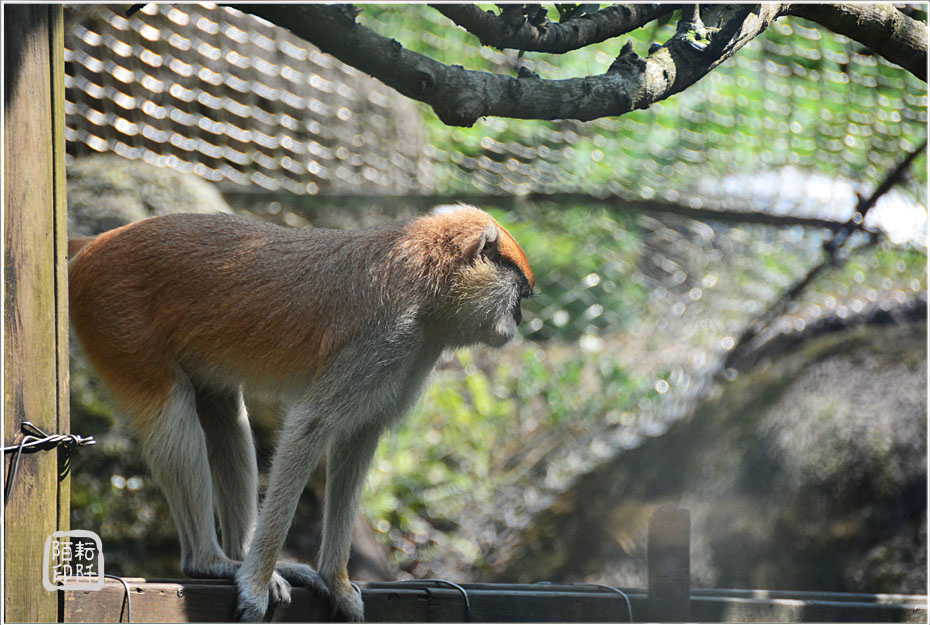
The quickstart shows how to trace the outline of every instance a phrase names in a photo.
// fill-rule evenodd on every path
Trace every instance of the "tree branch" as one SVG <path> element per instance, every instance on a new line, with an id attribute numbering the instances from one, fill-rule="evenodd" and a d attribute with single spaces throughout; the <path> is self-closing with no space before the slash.
<path id="1" fill-rule="evenodd" d="M 701 8 L 702 27 L 700 32 L 683 28 L 663 46 L 658 46 L 645 58 L 639 57 L 629 41 L 605 74 L 565 80 L 545 80 L 535 77 L 514 77 L 465 69 L 457 65 L 449 66 L 406 49 L 397 41 L 380 36 L 354 21 L 358 11 L 350 5 L 290 5 L 253 4 L 235 6 L 285 28 L 349 65 L 378 79 L 407 96 L 430 105 L 443 123 L 456 126 L 471 126 L 483 115 L 527 119 L 573 119 L 585 121 L 607 116 L 618 116 L 636 109 L 644 109 L 689 87 L 763 31 L 785 11 L 785 4 L 739 5 L 706 5 Z"/>
<path id="2" fill-rule="evenodd" d="M 571 18 L 561 23 L 554 23 L 547 20 L 538 26 L 525 19 L 516 24 L 490 12 L 486 12 L 472 4 L 429 4 L 435 9 L 478 38 L 483 45 L 499 48 L 552 53 L 563 53 L 607 40 L 637 29 L 661 16 L 672 12 L 682 6 L 675 4 L 647 4 L 613 5 L 593 13 Z"/>
<path id="3" fill-rule="evenodd" d="M 826 253 L 824 259 L 786 291 L 752 322 L 747 326 L 726 358 L 722 370 L 729 368 L 739 368 L 741 363 L 745 362 L 749 354 L 763 345 L 762 333 L 776 317 L 784 311 L 789 303 L 796 300 L 822 272 L 831 267 L 842 265 L 845 261 L 838 256 L 839 249 L 849 241 L 851 233 L 864 229 L 865 216 L 878 200 L 897 184 L 901 183 L 914 160 L 927 148 L 927 139 L 916 150 L 910 153 L 888 173 L 883 181 L 868 198 L 857 193 L 858 200 L 853 217 L 839 229 L 835 230 L 830 240 L 824 242 L 823 249 Z M 873 236 L 871 245 L 879 240 L 877 236 Z"/>
<path id="4" fill-rule="evenodd" d="M 908 17 L 889 3 L 854 4 L 850 3 L 831 3 L 827 4 L 791 4 L 788 8 L 786 14 L 805 18 L 867 46 L 886 59 L 903 67 L 926 83 L 927 77 L 927 51 L 928 29 L 926 24 Z"/>

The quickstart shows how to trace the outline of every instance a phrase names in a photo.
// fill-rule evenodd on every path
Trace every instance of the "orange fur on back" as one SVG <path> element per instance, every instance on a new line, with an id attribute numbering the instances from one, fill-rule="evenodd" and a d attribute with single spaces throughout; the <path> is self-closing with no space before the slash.
<path id="1" fill-rule="evenodd" d="M 77 237 L 75 238 L 70 238 L 68 241 L 67 253 L 69 258 L 73 258 L 78 252 L 94 239 L 94 237 Z"/>
<path id="2" fill-rule="evenodd" d="M 356 231 L 283 228 L 260 222 L 222 215 L 171 215 L 143 220 L 105 233 L 84 244 L 69 266 L 71 319 L 76 332 L 94 366 L 130 412 L 140 418 L 155 413 L 159 399 L 165 397 L 181 371 L 207 383 L 250 383 L 273 391 L 310 384 L 344 346 L 367 332 L 377 332 L 380 322 L 411 311 L 438 309 L 432 302 L 449 294 L 458 273 L 471 267 L 476 241 L 492 217 L 477 208 L 465 207 L 448 213 L 427 215 L 408 223 Z M 506 230 L 494 222 L 501 232 L 500 255 L 519 269 L 532 286 L 533 276 L 524 253 Z"/>

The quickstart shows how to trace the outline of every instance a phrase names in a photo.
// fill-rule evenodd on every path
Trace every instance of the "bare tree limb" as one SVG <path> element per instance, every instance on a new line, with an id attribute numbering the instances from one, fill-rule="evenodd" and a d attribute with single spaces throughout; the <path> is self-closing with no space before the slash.
<path id="1" fill-rule="evenodd" d="M 406 49 L 397 41 L 380 36 L 354 21 L 358 11 L 350 5 L 281 5 L 265 4 L 235 5 L 238 9 L 249 12 L 291 31 L 347 64 L 376 78 L 407 96 L 430 105 L 444 124 L 469 127 L 484 115 L 528 119 L 573 119 L 585 121 L 606 116 L 618 116 L 636 109 L 644 109 L 689 87 L 759 34 L 785 12 L 786 4 L 706 5 L 701 8 L 701 29 L 683 28 L 663 46 L 658 46 L 645 58 L 640 57 L 628 41 L 606 74 L 563 80 L 544 80 L 537 77 L 514 77 L 486 72 L 470 71 L 456 65 L 450 66 Z"/>
<path id="2" fill-rule="evenodd" d="M 490 12 L 486 12 L 473 4 L 433 4 L 429 5 L 478 38 L 483 45 L 499 48 L 552 53 L 563 53 L 607 40 L 625 34 L 681 7 L 681 5 L 652 3 L 648 4 L 613 5 L 593 13 L 571 18 L 561 23 L 554 23 L 547 20 L 540 25 L 524 19 L 514 23 Z"/>
<path id="3" fill-rule="evenodd" d="M 897 9 L 890 3 L 854 4 L 850 3 L 804 4 L 791 4 L 787 9 L 787 14 L 811 20 L 831 30 L 867 46 L 886 59 L 903 67 L 926 83 L 927 77 L 927 51 L 928 29 L 925 23 L 912 19 Z"/>
<path id="4" fill-rule="evenodd" d="M 809 272 L 788 289 L 751 323 L 747 326 L 724 362 L 723 369 L 739 367 L 749 354 L 763 345 L 762 333 L 778 315 L 786 309 L 787 305 L 798 298 L 825 269 L 845 263 L 838 255 L 840 249 L 848 242 L 852 233 L 864 229 L 865 216 L 878 200 L 897 184 L 901 183 L 914 160 L 927 148 L 927 139 L 917 149 L 910 153 L 891 170 L 879 186 L 867 197 L 857 194 L 858 201 L 854 215 L 842 228 L 835 230 L 832 237 L 822 245 L 826 255 L 821 262 L 811 268 Z M 874 234 L 870 244 L 876 243 L 880 238 Z"/>

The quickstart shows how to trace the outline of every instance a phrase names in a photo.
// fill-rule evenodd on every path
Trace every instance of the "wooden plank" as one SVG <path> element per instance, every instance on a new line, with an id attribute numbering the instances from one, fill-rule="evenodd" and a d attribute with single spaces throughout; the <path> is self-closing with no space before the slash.
<path id="1" fill-rule="evenodd" d="M 58 385 L 57 425 L 53 432 L 60 433 L 71 433 L 70 420 L 69 327 L 68 307 L 67 222 L 66 171 L 64 30 L 63 5 L 51 5 L 50 9 L 50 37 L 52 138 L 52 155 L 54 206 L 54 241 L 56 320 L 56 374 Z M 62 449 L 56 460 L 59 470 L 58 490 L 57 494 L 58 530 L 70 530 L 70 495 L 71 491 L 70 470 L 63 472 L 66 455 Z M 59 597 L 59 616 L 63 615 L 63 597 Z"/>
<path id="2" fill-rule="evenodd" d="M 648 612 L 650 620 L 658 622 L 686 622 L 690 620 L 690 516 L 688 511 L 669 505 L 663 505 L 656 508 L 650 521 L 647 540 L 648 580 L 649 589 Z"/>
<path id="3" fill-rule="evenodd" d="M 811 596 L 810 599 L 752 598 L 748 595 L 764 596 L 768 591 L 697 590 L 690 600 L 691 619 L 698 622 L 927 622 L 927 597 L 771 591 L 781 595 Z M 629 619 L 625 601 L 613 591 L 585 585 L 546 584 L 526 585 L 494 584 L 463 584 L 470 601 L 470 622 L 624 622 Z M 221 580 L 152 581 L 128 579 L 132 595 L 133 621 L 138 622 L 221 622 L 230 620 L 234 607 L 235 590 L 231 583 Z M 462 594 L 449 586 L 426 582 L 360 583 L 366 607 L 366 620 L 373 622 L 461 622 L 466 621 Z M 108 580 L 103 590 L 66 592 L 65 621 L 114 623 L 126 620 L 125 590 L 118 582 Z M 328 602 L 303 589 L 294 589 L 291 606 L 275 611 L 272 620 L 276 622 L 324 622 L 328 616 Z M 630 599 L 635 622 L 648 622 L 646 589 L 622 589 Z"/>
<path id="4" fill-rule="evenodd" d="M 65 210 L 64 193 L 63 107 L 64 73 L 61 5 L 4 5 L 4 88 L 4 295 L 5 367 L 4 426 L 8 445 L 19 435 L 21 422 L 28 419 L 47 432 L 60 432 L 67 423 L 67 378 L 61 380 L 60 371 L 67 371 L 67 339 L 60 321 L 65 318 L 66 298 L 62 279 L 64 257 L 57 234 L 64 231 Z M 41 452 L 22 456 L 19 472 L 4 518 L 5 553 L 4 614 L 8 621 L 58 621 L 58 596 L 42 588 L 43 554 L 46 538 L 58 529 L 67 507 L 59 507 L 60 495 L 66 496 L 67 486 L 59 491 L 57 454 Z"/>
<path id="5" fill-rule="evenodd" d="M 516 588 L 505 585 L 474 587 L 466 585 L 472 622 L 623 622 L 629 620 L 625 602 L 616 593 L 584 586 L 552 589 L 545 586 L 523 586 Z M 210 580 L 193 580 L 184 582 L 128 580 L 131 589 L 133 622 L 228 622 L 233 616 L 235 589 L 229 582 Z M 361 583 L 366 610 L 366 620 L 372 622 L 464 622 L 466 615 L 462 593 L 452 588 L 430 584 L 385 583 L 375 584 Z M 126 620 L 125 588 L 118 582 L 109 579 L 101 591 L 65 591 L 65 622 L 87 622 L 116 623 Z M 328 620 L 329 608 L 327 601 L 304 589 L 293 589 L 291 606 L 276 610 L 272 617 L 273 622 L 324 622 Z M 638 599 L 645 608 L 645 595 L 641 593 Z"/>
<path id="6" fill-rule="evenodd" d="M 778 591 L 726 590 L 696 590 L 689 601 L 692 622 L 927 622 L 927 597 Z M 470 601 L 470 622 L 624 622 L 628 620 L 626 604 L 619 595 L 609 590 L 585 585 L 546 584 L 528 585 L 490 584 L 463 584 Z M 132 594 L 133 620 L 139 622 L 222 622 L 231 619 L 235 592 L 230 582 L 220 580 L 152 581 L 129 579 Z M 360 584 L 366 606 L 366 619 L 371 622 L 461 622 L 466 621 L 462 593 L 448 586 L 425 582 L 380 582 Z M 121 584 L 108 580 L 104 589 L 97 592 L 67 592 L 65 622 L 118 622 L 126 620 L 125 590 Z M 272 620 L 276 622 L 321 622 L 327 620 L 328 608 L 326 601 L 303 589 L 294 589 L 292 606 L 275 611 Z M 635 622 L 648 622 L 646 589 L 622 589 L 630 599 Z M 769 595 L 804 596 L 808 599 L 774 598 L 757 598 Z"/>
<path id="7" fill-rule="evenodd" d="M 465 619 L 465 608 L 462 593 L 446 585 L 413 580 L 409 582 L 370 582 L 363 585 L 364 592 L 373 596 L 399 588 L 410 589 L 429 589 L 427 601 L 432 603 L 427 612 L 433 619 L 416 619 L 427 622 L 462 622 L 468 620 L 472 622 L 629 622 L 629 610 L 622 596 L 607 588 L 584 584 L 461 584 L 467 593 L 470 606 L 470 619 Z M 646 616 L 646 590 L 626 591 L 631 602 L 634 615 Z M 384 613 L 384 621 L 399 622 L 392 613 Z"/>

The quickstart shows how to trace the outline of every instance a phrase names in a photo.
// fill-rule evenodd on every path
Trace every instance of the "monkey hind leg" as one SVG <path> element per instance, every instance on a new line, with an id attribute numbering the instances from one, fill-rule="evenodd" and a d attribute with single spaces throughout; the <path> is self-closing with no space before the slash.
<path id="1" fill-rule="evenodd" d="M 256 522 L 258 501 L 258 474 L 255 447 L 241 390 L 218 390 L 196 384 L 195 395 L 197 412 L 206 437 L 206 446 L 212 475 L 213 501 L 219 525 L 223 551 L 231 558 L 241 560 L 247 551 Z"/>
<path id="2" fill-rule="evenodd" d="M 232 390 L 218 389 L 195 383 L 194 388 L 197 413 L 204 432 L 212 479 L 214 506 L 219 525 L 222 549 L 229 558 L 241 560 L 247 552 L 256 523 L 258 498 L 258 475 L 255 448 L 241 389 Z M 281 589 L 284 579 L 290 585 L 312 589 L 325 594 L 327 586 L 311 566 L 295 562 L 278 562 L 270 584 L 271 600 L 275 603 L 286 603 L 287 588 Z"/>
<path id="3" fill-rule="evenodd" d="M 181 568 L 189 577 L 233 578 L 240 564 L 223 554 L 217 539 L 213 511 L 213 489 L 205 436 L 197 415 L 194 389 L 189 379 L 181 373 L 163 403 L 151 414 L 136 419 L 136 425 L 140 429 L 142 449 L 154 478 L 165 495 L 179 534 L 182 554 Z"/>

